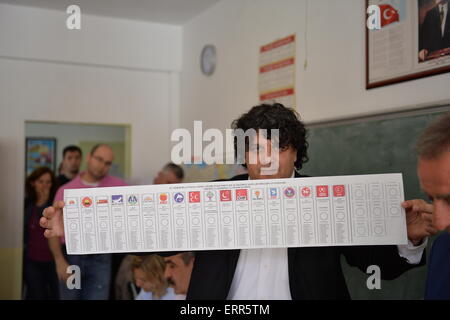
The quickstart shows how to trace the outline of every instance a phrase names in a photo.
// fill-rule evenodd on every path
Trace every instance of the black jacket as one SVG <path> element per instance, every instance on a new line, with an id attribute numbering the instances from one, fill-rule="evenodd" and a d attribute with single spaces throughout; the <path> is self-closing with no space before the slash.
<path id="1" fill-rule="evenodd" d="M 447 14 L 445 28 L 443 37 L 440 23 L 440 19 L 439 6 L 437 6 L 432 9 L 428 11 L 420 30 L 420 50 L 424 49 L 428 50 L 430 54 L 435 51 L 446 48 L 450 47 L 450 2 L 448 6 L 449 10 Z"/>
<path id="2" fill-rule="evenodd" d="M 29 231 L 29 224 L 33 213 L 33 209 L 35 206 L 31 199 L 27 197 L 24 201 L 24 209 L 23 230 L 23 245 L 24 257 L 27 257 L 28 254 L 27 249 L 28 251 Z M 51 206 L 52 202 L 49 200 L 45 206 L 38 208 L 40 216 L 42 216 L 44 208 Z"/>
<path id="3" fill-rule="evenodd" d="M 366 272 L 367 267 L 374 264 L 380 266 L 382 278 L 388 280 L 395 278 L 404 272 L 414 267 L 399 256 L 397 246 L 350 246 L 346 247 L 324 247 L 288 248 L 288 261 L 289 283 L 291 295 L 294 300 L 303 299 L 350 299 L 349 293 L 341 267 L 340 259 L 343 254 L 350 265 L 355 266 Z M 197 251 L 187 296 L 187 300 L 205 300 L 209 299 L 222 300 L 227 298 L 233 279 L 239 257 L 240 250 L 222 250 L 218 251 Z M 248 180 L 248 175 L 239 175 L 230 180 Z M 425 253 L 420 265 L 425 263 Z"/>

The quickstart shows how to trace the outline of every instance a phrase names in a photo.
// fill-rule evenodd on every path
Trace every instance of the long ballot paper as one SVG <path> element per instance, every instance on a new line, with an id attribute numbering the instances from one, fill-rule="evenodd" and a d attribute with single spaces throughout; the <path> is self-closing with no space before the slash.
<path id="1" fill-rule="evenodd" d="M 67 254 L 83 254 L 127 252 L 186 251 L 228 249 L 330 246 L 407 244 L 405 213 L 400 203 L 404 200 L 402 174 L 382 174 L 376 175 L 342 176 L 286 179 L 230 181 L 160 185 L 78 189 L 64 190 L 64 219 Z"/>

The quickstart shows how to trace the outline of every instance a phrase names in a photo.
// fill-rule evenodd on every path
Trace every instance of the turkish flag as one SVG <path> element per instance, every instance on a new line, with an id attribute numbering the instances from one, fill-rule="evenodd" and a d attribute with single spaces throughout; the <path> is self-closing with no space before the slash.
<path id="1" fill-rule="evenodd" d="M 380 9 L 381 17 L 381 27 L 387 26 L 388 25 L 392 23 L 400 21 L 400 19 L 398 11 L 388 4 L 383 4 L 385 5 L 379 5 Z"/>

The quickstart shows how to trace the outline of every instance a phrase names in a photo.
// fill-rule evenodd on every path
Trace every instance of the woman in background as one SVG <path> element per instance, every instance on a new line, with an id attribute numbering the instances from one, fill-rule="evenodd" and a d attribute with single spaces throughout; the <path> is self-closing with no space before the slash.
<path id="1" fill-rule="evenodd" d="M 134 300 L 177 300 L 185 298 L 175 294 L 173 288 L 169 287 L 167 281 L 164 277 L 165 265 L 164 259 L 156 254 L 153 254 L 148 256 L 137 256 L 133 258 L 132 264 L 132 268 L 135 282 L 137 287 L 141 288 L 141 290 Z"/>
<path id="2" fill-rule="evenodd" d="M 55 176 L 51 169 L 44 166 L 33 171 L 26 180 L 25 185 L 26 192 L 25 205 L 24 228 L 24 269 L 25 299 L 40 299 L 38 300 L 58 299 L 58 282 L 53 258 L 48 245 L 48 241 L 44 236 L 44 229 L 40 227 L 39 222 L 43 211 L 46 207 L 51 205 L 56 191 Z"/>

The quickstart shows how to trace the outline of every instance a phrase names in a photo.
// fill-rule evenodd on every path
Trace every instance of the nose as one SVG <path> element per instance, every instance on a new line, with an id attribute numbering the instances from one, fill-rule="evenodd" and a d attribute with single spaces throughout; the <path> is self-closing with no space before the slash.
<path id="1" fill-rule="evenodd" d="M 273 159 L 272 158 L 272 152 L 270 148 L 265 148 L 265 149 L 260 151 L 258 154 L 258 159 L 261 166 L 264 166 L 269 167 Z"/>
<path id="2" fill-rule="evenodd" d="M 171 278 L 171 273 L 170 268 L 166 267 L 164 273 L 164 278 L 168 279 Z"/>
<path id="3" fill-rule="evenodd" d="M 445 229 L 450 228 L 450 205 L 446 204 L 444 200 L 435 200 L 434 203 L 434 211 L 432 217 L 432 219 L 433 227 L 440 231 Z"/>
<path id="4" fill-rule="evenodd" d="M 107 166 L 105 162 L 106 161 L 101 161 L 101 168 L 104 170 Z"/>

